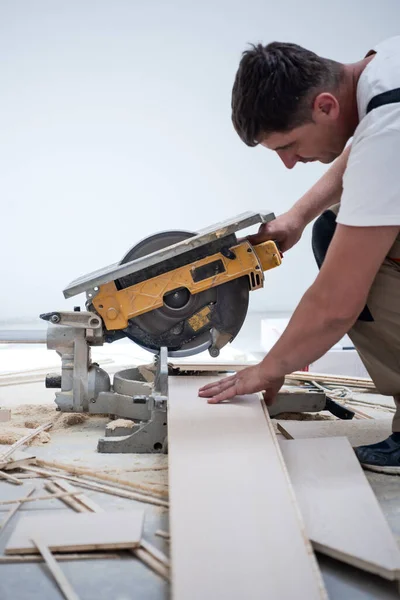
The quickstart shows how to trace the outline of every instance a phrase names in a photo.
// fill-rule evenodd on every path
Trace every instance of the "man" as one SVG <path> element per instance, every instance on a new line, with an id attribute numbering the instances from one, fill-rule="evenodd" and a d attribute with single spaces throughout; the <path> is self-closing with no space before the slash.
<path id="1" fill-rule="evenodd" d="M 235 80 L 232 96 L 232 120 L 239 137 L 249 146 L 261 145 L 276 152 L 287 168 L 292 169 L 297 162 L 319 161 L 325 163 L 335 162 L 323 176 L 289 211 L 270 223 L 262 225 L 258 233 L 250 238 L 253 243 L 273 239 L 280 243 L 282 251 L 288 250 L 299 240 L 306 225 L 317 217 L 313 227 L 312 246 L 320 271 L 315 281 L 302 298 L 282 336 L 261 363 L 202 388 L 198 394 L 215 404 L 238 395 L 263 391 L 267 403 L 271 405 L 284 381 L 284 376 L 319 358 L 348 332 L 379 392 L 394 397 L 397 409 L 393 422 L 393 435 L 380 443 L 355 449 L 364 467 L 383 472 L 400 474 L 400 135 L 400 36 L 379 44 L 356 64 L 342 64 L 323 58 L 295 44 L 274 43 L 255 46 L 244 53 Z M 344 148 L 353 136 L 352 146 Z"/>

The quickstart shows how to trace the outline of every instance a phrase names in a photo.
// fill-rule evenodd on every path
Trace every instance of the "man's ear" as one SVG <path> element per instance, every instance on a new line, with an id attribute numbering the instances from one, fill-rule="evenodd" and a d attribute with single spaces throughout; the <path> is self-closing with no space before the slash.
<path id="1" fill-rule="evenodd" d="M 313 105 L 313 120 L 318 123 L 319 122 L 325 122 L 328 120 L 335 120 L 339 117 L 340 109 L 339 103 L 336 97 L 329 93 L 325 92 L 319 94 L 315 99 Z"/>

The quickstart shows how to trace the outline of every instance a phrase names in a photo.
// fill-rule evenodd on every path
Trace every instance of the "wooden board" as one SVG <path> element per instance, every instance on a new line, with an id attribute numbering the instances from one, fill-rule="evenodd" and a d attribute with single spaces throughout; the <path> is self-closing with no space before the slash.
<path id="1" fill-rule="evenodd" d="M 172 584 L 172 596 L 174 600 L 220 600 L 267 599 L 292 600 L 300 595 L 308 600 L 327 598 L 310 543 L 304 532 L 304 528 L 269 418 L 265 415 L 258 395 L 237 398 L 231 403 L 211 405 L 197 395 L 198 388 L 208 382 L 210 377 L 169 377 L 168 424 L 169 450 L 170 513 Z"/>
<path id="2" fill-rule="evenodd" d="M 347 439 L 343 437 L 320 439 L 284 440 L 280 442 L 283 455 L 306 526 L 307 533 L 315 549 L 342 561 L 389 579 L 397 579 L 400 575 L 400 551 L 374 494 L 356 457 Z"/>
<path id="3" fill-rule="evenodd" d="M 384 440 L 392 433 L 392 417 L 374 420 L 326 420 L 300 421 L 278 420 L 278 426 L 280 431 L 285 435 L 282 428 L 294 439 L 346 436 L 353 447 L 368 444 L 372 444 Z"/>
<path id="4" fill-rule="evenodd" d="M 133 511 L 116 511 L 100 513 L 88 513 L 36 516 L 25 516 L 20 519 L 8 542 L 5 552 L 7 554 L 14 554 L 37 553 L 37 549 L 31 540 L 37 536 L 51 551 L 64 552 L 87 551 L 101 549 L 119 549 L 134 548 L 139 547 L 142 535 L 144 516 L 144 511 L 140 510 Z"/>

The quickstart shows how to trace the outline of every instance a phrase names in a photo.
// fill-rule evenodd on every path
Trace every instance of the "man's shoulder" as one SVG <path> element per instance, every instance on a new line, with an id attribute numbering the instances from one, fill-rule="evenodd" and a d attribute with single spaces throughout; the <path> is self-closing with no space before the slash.
<path id="1" fill-rule="evenodd" d="M 385 92 L 395 89 L 400 88 L 400 36 L 396 36 L 381 42 L 374 46 L 367 54 L 367 56 L 374 55 L 373 59 L 368 63 L 361 75 L 357 87 L 357 101 L 360 120 L 366 116 L 367 112 L 367 107 L 372 98 Z"/>
<path id="2" fill-rule="evenodd" d="M 400 48 L 400 35 L 396 35 L 398 36 L 393 36 L 375 44 L 371 49 L 367 52 L 366 57 L 372 54 L 380 52 L 390 54 L 399 50 Z"/>

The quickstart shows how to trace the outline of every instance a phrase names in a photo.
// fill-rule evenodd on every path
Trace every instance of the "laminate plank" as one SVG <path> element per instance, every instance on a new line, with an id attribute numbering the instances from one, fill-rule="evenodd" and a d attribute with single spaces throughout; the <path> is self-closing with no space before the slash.
<path id="1" fill-rule="evenodd" d="M 39 516 L 33 515 L 21 517 L 8 542 L 5 552 L 7 554 L 24 554 L 37 552 L 37 548 L 32 542 L 32 538 L 39 537 L 50 550 L 56 552 L 69 552 L 114 549 L 126 549 L 139 547 L 142 535 L 144 516 L 144 511 L 140 510 L 133 511 L 117 511 L 97 513 L 81 513 Z"/>
<path id="2" fill-rule="evenodd" d="M 348 440 L 343 437 L 285 440 L 280 442 L 282 452 L 302 515 L 304 519 L 307 533 L 315 549 L 339 560 L 391 580 L 398 579 L 400 575 L 400 551 L 383 513 Z"/>
<path id="3" fill-rule="evenodd" d="M 265 414 L 258 395 L 238 397 L 230 403 L 211 405 L 197 395 L 198 388 L 211 380 L 210 377 L 169 377 L 168 424 L 169 460 L 172 596 L 174 600 L 220 600 L 225 597 L 234 600 L 275 598 L 281 600 L 292 600 L 300 595 L 308 600 L 327 598 L 313 552 L 305 531 L 269 417 Z"/>
<path id="4" fill-rule="evenodd" d="M 312 420 L 308 421 L 278 420 L 278 429 L 288 438 L 295 439 L 333 437 L 347 437 L 350 443 L 353 447 L 375 443 L 384 440 L 391 434 L 392 428 L 392 417 L 371 420 Z"/>

